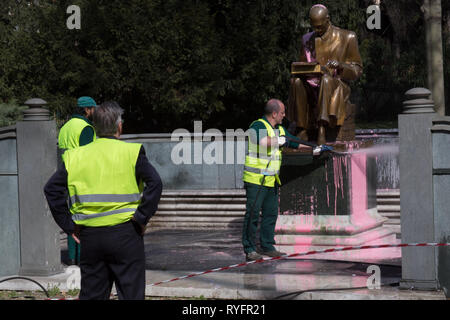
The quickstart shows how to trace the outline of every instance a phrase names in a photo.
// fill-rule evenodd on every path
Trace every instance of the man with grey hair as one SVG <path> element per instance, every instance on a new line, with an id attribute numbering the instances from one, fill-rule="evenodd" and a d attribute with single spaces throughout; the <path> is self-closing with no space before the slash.
<path id="1" fill-rule="evenodd" d="M 104 102 L 101 106 L 93 115 L 93 122 L 95 126 L 98 136 L 102 137 L 115 136 L 118 134 L 120 135 L 122 131 L 122 119 L 123 109 L 115 102 Z"/>
<path id="2" fill-rule="evenodd" d="M 94 111 L 93 123 L 99 138 L 91 144 L 75 149 L 66 151 L 63 156 L 63 165 L 48 181 L 44 190 L 51 212 L 57 224 L 83 246 L 80 263 L 81 275 L 81 290 L 79 298 L 83 300 L 92 299 L 108 299 L 114 282 L 120 299 L 145 299 L 145 257 L 143 239 L 146 225 L 157 209 L 162 190 L 161 178 L 147 159 L 143 145 L 136 143 L 127 143 L 119 140 L 123 122 L 121 118 L 123 111 L 116 102 L 105 102 Z M 70 198 L 70 209 L 66 203 L 67 190 Z"/>

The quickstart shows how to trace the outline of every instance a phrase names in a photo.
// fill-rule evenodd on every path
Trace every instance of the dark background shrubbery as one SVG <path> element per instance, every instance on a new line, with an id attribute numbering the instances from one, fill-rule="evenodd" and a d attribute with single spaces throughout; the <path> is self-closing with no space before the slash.
<path id="1" fill-rule="evenodd" d="M 0 102 L 23 101 L 31 97 L 40 97 L 49 102 L 50 110 L 59 121 L 70 117 L 78 95 L 90 95 L 100 102 L 111 99 L 118 101 L 126 111 L 126 132 L 170 132 L 176 128 L 193 129 L 193 120 L 204 120 L 203 128 L 244 128 L 259 115 L 263 104 L 272 96 L 286 101 L 288 96 L 290 63 L 297 60 L 301 35 L 309 31 L 308 12 L 312 4 L 318 2 L 328 6 L 333 23 L 340 27 L 353 30 L 357 33 L 364 65 L 364 73 L 361 79 L 353 84 L 352 101 L 358 105 L 358 121 L 362 123 L 395 122 L 405 91 L 413 87 L 426 86 L 426 63 L 424 23 L 420 0 L 382 0 L 382 30 L 371 31 L 366 28 L 366 9 L 372 0 L 313 1 L 303 0 L 114 0 L 27 1 L 3 0 L 0 12 Z M 450 61 L 450 4 L 443 0 L 443 22 L 445 61 Z M 67 7 L 74 3 L 82 8 L 81 30 L 66 29 Z M 450 64 L 444 65 L 446 84 L 450 79 Z"/>

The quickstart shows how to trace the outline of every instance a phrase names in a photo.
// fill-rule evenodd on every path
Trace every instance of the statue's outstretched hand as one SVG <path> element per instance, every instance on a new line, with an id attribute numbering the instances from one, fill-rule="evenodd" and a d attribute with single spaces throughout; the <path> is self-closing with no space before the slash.
<path id="1" fill-rule="evenodd" d="M 337 60 L 329 60 L 326 65 L 327 68 L 338 69 L 340 69 L 341 65 Z"/>

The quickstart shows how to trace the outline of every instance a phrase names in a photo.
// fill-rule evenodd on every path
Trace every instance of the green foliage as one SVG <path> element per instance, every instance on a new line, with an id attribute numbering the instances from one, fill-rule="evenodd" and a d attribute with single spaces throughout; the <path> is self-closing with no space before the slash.
<path id="1" fill-rule="evenodd" d="M 370 0 L 256 0 L 252 1 L 220 0 L 60 0 L 22 1 L 4 0 L 0 9 L 0 66 L 0 101 L 23 101 L 32 97 L 40 97 L 49 102 L 50 109 L 59 121 L 69 117 L 78 95 L 90 95 L 100 102 L 111 99 L 118 101 L 126 111 L 125 132 L 169 132 L 180 127 L 192 129 L 193 120 L 204 120 L 204 127 L 227 128 L 245 128 L 257 116 L 267 99 L 275 97 L 286 101 L 288 97 L 291 63 L 298 59 L 301 35 L 309 31 L 308 11 L 317 2 L 327 5 L 333 23 L 342 28 L 353 30 L 357 33 L 365 72 L 360 80 L 352 84 L 352 99 L 359 107 L 359 117 L 364 121 L 393 120 L 400 110 L 404 92 L 414 86 L 425 86 L 426 80 L 423 17 L 420 7 L 421 0 L 382 0 L 382 30 L 370 31 L 365 28 L 367 6 L 374 3 Z M 81 7 L 81 30 L 66 29 L 67 7 L 74 4 Z M 444 31 L 446 61 L 450 61 L 449 28 Z M 443 0 L 443 11 L 446 18 L 450 6 Z M 450 66 L 445 64 L 446 81 L 450 79 Z"/>
<path id="2" fill-rule="evenodd" d="M 24 106 L 20 106 L 14 101 L 13 101 L 9 103 L 0 103 L 0 127 L 8 126 L 13 125 L 18 121 L 21 120 L 23 115 L 22 112 L 28 108 Z"/>
<path id="3" fill-rule="evenodd" d="M 67 295 L 72 296 L 70 297 L 75 297 L 79 296 L 80 292 L 80 289 L 72 289 L 67 291 Z"/>
<path id="4" fill-rule="evenodd" d="M 48 285 L 47 289 L 48 295 L 49 293 L 50 298 L 53 298 L 61 294 L 61 291 L 57 284 L 50 287 L 50 285 Z"/>

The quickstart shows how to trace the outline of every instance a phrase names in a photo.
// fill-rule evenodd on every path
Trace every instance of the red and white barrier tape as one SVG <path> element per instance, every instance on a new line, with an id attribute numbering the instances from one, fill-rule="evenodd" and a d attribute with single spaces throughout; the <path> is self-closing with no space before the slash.
<path id="1" fill-rule="evenodd" d="M 158 282 L 148 285 L 151 286 L 155 286 L 180 280 L 194 277 L 215 272 L 222 271 L 254 264 L 277 260 L 285 259 L 294 257 L 311 255 L 325 253 L 339 252 L 343 251 L 360 250 L 368 249 L 387 248 L 417 247 L 435 247 L 450 246 L 450 243 L 412 243 L 410 244 L 395 244 L 373 245 L 354 246 L 350 247 L 335 248 L 316 250 L 305 252 L 292 254 L 269 258 L 264 258 L 239 264 L 236 264 L 225 267 L 213 269 L 201 272 L 194 273 L 180 277 L 175 278 L 168 280 Z"/>
<path id="2" fill-rule="evenodd" d="M 271 261 L 279 260 L 296 257 L 303 256 L 325 253 L 340 252 L 344 251 L 359 250 L 369 249 L 388 248 L 416 247 L 437 247 L 450 246 L 450 243 L 413 243 L 409 244 L 394 244 L 372 245 L 354 246 L 348 247 L 314 250 L 306 252 L 292 254 L 269 258 L 264 258 L 257 260 L 247 262 L 209 270 L 201 272 L 194 273 L 180 277 L 175 278 L 150 284 L 149 286 L 155 286 L 180 280 L 220 271 L 228 270 L 249 265 Z M 63 298 L 61 299 L 55 298 L 46 300 L 79 300 L 76 298 Z"/>

